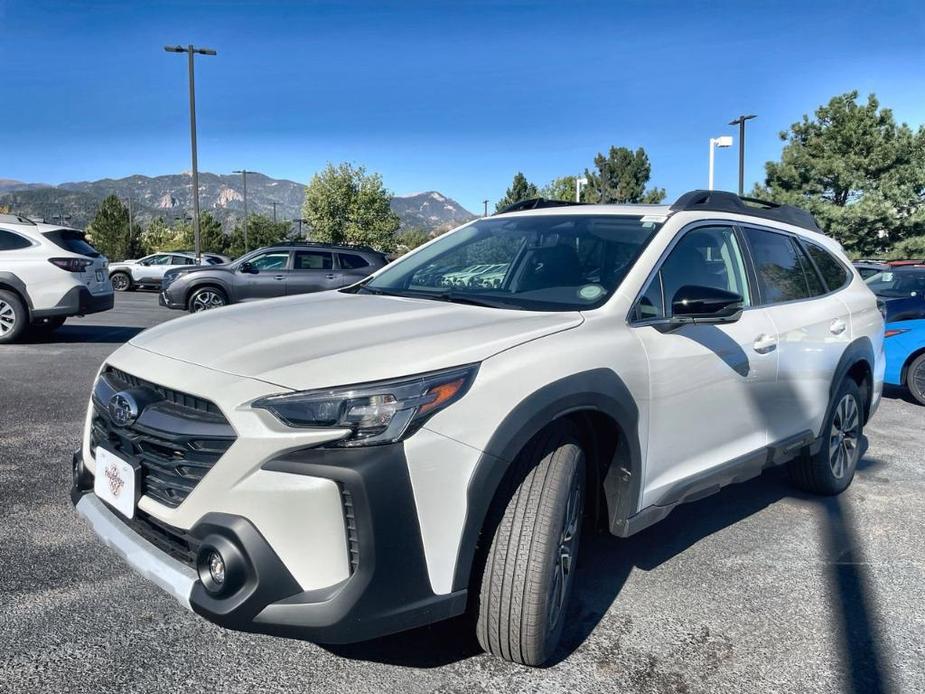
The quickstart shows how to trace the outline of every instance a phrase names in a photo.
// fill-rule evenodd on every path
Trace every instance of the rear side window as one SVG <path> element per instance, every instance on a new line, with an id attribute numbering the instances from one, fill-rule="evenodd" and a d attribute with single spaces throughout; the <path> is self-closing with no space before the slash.
<path id="1" fill-rule="evenodd" d="M 768 304 L 780 303 L 813 297 L 824 294 L 825 290 L 818 276 L 794 239 L 787 235 L 751 228 L 746 228 L 746 233 L 752 253 L 763 303 Z"/>
<path id="2" fill-rule="evenodd" d="M 338 256 L 341 268 L 348 269 L 358 269 L 367 267 L 371 264 L 361 256 L 353 254 L 349 254 L 339 253 Z"/>
<path id="3" fill-rule="evenodd" d="M 837 290 L 846 284 L 849 278 L 848 272 L 840 262 L 827 251 L 821 247 L 815 244 L 807 242 L 806 247 L 809 253 L 819 270 L 827 286 L 829 291 Z M 866 277 L 870 277 L 878 271 L 874 269 L 869 269 Z M 862 270 L 862 277 L 866 276 Z"/>
<path id="4" fill-rule="evenodd" d="M 70 252 L 94 258 L 101 254 L 87 241 L 83 232 L 71 229 L 59 229 L 43 233 L 43 235 L 56 245 Z"/>
<path id="5" fill-rule="evenodd" d="M 31 242 L 25 238 L 17 234 L 3 230 L 0 230 L 0 251 L 5 251 L 21 249 L 31 246 Z"/>
<path id="6" fill-rule="evenodd" d="M 294 267 L 295 270 L 330 270 L 333 266 L 333 261 L 332 254 L 327 252 L 309 251 L 296 251 Z"/>
<path id="7" fill-rule="evenodd" d="M 172 256 L 171 261 L 171 265 L 191 265 L 195 264 L 195 260 L 191 258 L 184 256 Z"/>

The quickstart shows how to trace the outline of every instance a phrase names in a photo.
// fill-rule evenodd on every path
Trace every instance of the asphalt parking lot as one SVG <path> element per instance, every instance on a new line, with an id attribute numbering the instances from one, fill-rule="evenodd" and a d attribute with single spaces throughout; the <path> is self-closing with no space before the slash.
<path id="1" fill-rule="evenodd" d="M 0 349 L 0 691 L 19 692 L 382 692 L 856 692 L 924 692 L 925 676 L 925 410 L 891 391 L 867 430 L 870 446 L 851 489 L 839 499 L 818 499 L 794 492 L 779 469 L 678 510 L 661 523 L 629 540 L 595 536 L 584 544 L 576 593 L 560 658 L 546 670 L 529 670 L 480 654 L 462 619 L 361 645 L 331 649 L 304 642 L 227 631 L 183 610 L 169 597 L 139 578 L 98 542 L 74 512 L 68 498 L 70 453 L 77 446 L 92 379 L 106 355 L 145 327 L 183 315 L 157 307 L 155 294 L 119 294 L 113 312 L 70 321 L 51 338 Z"/>

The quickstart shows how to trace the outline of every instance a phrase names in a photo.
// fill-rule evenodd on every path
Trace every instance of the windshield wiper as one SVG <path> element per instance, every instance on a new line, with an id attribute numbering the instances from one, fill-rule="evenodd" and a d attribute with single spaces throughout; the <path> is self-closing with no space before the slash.
<path id="1" fill-rule="evenodd" d="M 479 297 L 456 292 L 450 291 L 431 293 L 422 292 L 413 294 L 415 297 L 433 300 L 495 308 L 512 308 L 509 302 Z"/>
<path id="2" fill-rule="evenodd" d="M 357 292 L 369 293 L 369 294 L 386 296 L 407 297 L 408 295 L 403 293 L 388 291 L 380 288 L 367 285 L 362 285 L 357 288 Z"/>

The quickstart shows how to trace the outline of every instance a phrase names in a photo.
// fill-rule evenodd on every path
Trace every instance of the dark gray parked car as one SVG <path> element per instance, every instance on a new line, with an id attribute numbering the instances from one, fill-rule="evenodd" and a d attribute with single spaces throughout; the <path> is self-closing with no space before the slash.
<path id="1" fill-rule="evenodd" d="M 185 267 L 168 271 L 164 276 L 159 300 L 161 305 L 169 308 L 196 312 L 243 301 L 307 293 L 339 288 L 355 283 L 387 264 L 386 256 L 370 248 L 310 243 L 284 243 L 255 250 L 230 263 L 217 265 Z"/>

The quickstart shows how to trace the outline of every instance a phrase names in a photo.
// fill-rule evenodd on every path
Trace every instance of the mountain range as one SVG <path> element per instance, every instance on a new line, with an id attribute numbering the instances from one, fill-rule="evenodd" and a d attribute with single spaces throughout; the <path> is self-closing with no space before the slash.
<path id="1" fill-rule="evenodd" d="M 187 173 L 151 177 L 135 175 L 123 178 L 63 183 L 56 186 L 0 178 L 0 206 L 9 207 L 10 212 L 57 222 L 64 218 L 71 227 L 83 228 L 91 221 L 101 201 L 110 194 L 115 194 L 127 204 L 131 202 L 134 219 L 143 224 L 159 216 L 169 223 L 186 218 L 192 210 L 191 175 Z M 459 225 L 476 217 L 454 200 L 435 191 L 392 197 L 391 207 L 400 216 L 402 229 L 419 228 L 429 231 L 440 230 Z M 286 179 L 275 179 L 257 172 L 247 172 L 247 194 L 248 212 L 267 215 L 282 220 L 293 220 L 301 216 L 305 185 Z M 213 214 L 229 230 L 244 214 L 242 175 L 222 175 L 203 172 L 199 174 L 200 208 Z"/>

